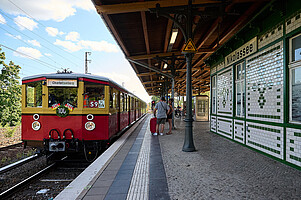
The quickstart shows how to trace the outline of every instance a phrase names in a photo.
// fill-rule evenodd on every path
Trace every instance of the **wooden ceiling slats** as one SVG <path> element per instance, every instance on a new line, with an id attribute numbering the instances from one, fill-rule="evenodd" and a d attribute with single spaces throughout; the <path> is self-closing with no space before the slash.
<path id="1" fill-rule="evenodd" d="M 101 16 L 120 47 L 127 58 L 141 62 L 153 67 L 160 69 L 165 73 L 171 73 L 171 71 L 163 69 L 164 64 L 155 57 L 169 57 L 173 55 L 182 60 L 176 62 L 176 75 L 175 79 L 177 88 L 185 92 L 186 86 L 186 64 L 183 55 L 181 51 L 185 43 L 182 32 L 179 29 L 176 41 L 169 50 L 169 43 L 174 25 L 172 20 L 161 17 L 157 18 L 156 14 L 148 12 L 150 8 L 155 8 L 158 2 L 163 9 L 170 7 L 185 6 L 188 4 L 188 0 L 92 0 L 98 12 Z M 210 76 L 210 68 L 203 62 L 222 45 L 235 35 L 252 17 L 258 11 L 270 0 L 232 0 L 227 4 L 222 4 L 218 7 L 217 3 L 226 2 L 222 0 L 193 0 L 193 5 L 206 4 L 211 4 L 215 6 L 211 7 L 199 7 L 197 12 L 205 14 L 201 16 L 195 16 L 193 21 L 194 41 L 199 51 L 193 56 L 192 83 L 193 88 L 199 88 L 199 90 L 193 89 L 194 92 L 209 90 Z M 146 90 L 150 95 L 159 94 L 158 88 L 162 82 L 161 77 L 158 73 L 132 63 L 131 65 Z M 171 18 L 177 15 L 170 14 Z"/>

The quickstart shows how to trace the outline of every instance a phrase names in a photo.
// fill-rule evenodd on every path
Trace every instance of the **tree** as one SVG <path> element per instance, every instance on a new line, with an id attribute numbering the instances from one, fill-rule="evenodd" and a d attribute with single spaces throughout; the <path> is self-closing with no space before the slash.
<path id="1" fill-rule="evenodd" d="M 5 53 L 1 51 L 3 50 L 0 48 L 0 68 L 2 65 L 2 68 L 0 76 L 0 122 L 3 127 L 7 124 L 11 126 L 14 126 L 20 122 L 21 118 L 21 86 L 18 80 L 19 78 L 20 80 L 19 74 L 21 67 L 17 65 L 15 65 L 11 60 L 8 65 L 4 62 L 6 58 L 5 57 Z"/>

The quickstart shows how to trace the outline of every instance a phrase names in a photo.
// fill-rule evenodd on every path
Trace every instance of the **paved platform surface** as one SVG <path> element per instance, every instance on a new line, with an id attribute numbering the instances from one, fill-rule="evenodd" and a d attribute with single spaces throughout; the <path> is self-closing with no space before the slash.
<path id="1" fill-rule="evenodd" d="M 149 121 L 151 116 L 149 114 L 140 124 L 128 138 L 117 154 L 114 154 L 110 162 L 102 172 L 95 177 L 88 187 L 86 185 L 84 191 L 77 199 L 91 200 L 94 199 L 112 199 L 116 200 L 127 199 L 147 199 L 156 200 L 161 199 L 185 200 L 210 199 L 301 199 L 301 171 L 300 171 L 234 142 L 217 135 L 209 132 L 209 122 L 193 122 L 194 136 L 195 152 L 183 152 L 182 149 L 184 141 L 185 131 L 185 122 L 179 119 L 176 120 L 177 129 L 173 130 L 173 134 L 160 136 L 152 136 L 149 131 Z M 166 133 L 168 126 L 166 123 Z"/>

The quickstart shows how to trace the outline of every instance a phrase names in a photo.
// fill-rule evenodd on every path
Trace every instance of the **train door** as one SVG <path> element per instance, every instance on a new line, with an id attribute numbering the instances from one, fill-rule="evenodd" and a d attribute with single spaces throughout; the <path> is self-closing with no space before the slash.
<path id="1" fill-rule="evenodd" d="M 131 105 L 131 98 L 128 94 L 128 121 L 129 123 L 128 124 L 132 123 L 131 122 L 131 108 L 132 110 Z"/>
<path id="2" fill-rule="evenodd" d="M 120 92 L 121 91 L 117 91 L 116 89 L 116 109 L 117 115 L 116 128 L 116 132 L 119 132 L 120 130 L 120 122 L 121 124 L 120 120 L 121 122 L 120 117 L 120 95 L 121 97 Z"/>

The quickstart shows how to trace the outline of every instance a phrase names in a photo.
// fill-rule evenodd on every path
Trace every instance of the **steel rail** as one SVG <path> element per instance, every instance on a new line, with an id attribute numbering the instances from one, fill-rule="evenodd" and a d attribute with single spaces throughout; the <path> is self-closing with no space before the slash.
<path id="1" fill-rule="evenodd" d="M 52 164 L 43 169 L 35 174 L 26 179 L 22 181 L 5 191 L 0 194 L 0 199 L 4 199 L 14 194 L 14 192 L 15 192 L 28 184 L 28 183 L 37 178 L 51 169 L 56 165 L 56 163 L 52 163 Z"/>
<path id="2" fill-rule="evenodd" d="M 23 144 L 22 143 L 21 141 L 20 143 L 18 143 L 11 145 L 3 147 L 0 148 L 0 151 L 6 151 L 6 150 L 11 148 L 18 147 L 18 146 Z"/>
<path id="3" fill-rule="evenodd" d="M 36 155 L 33 155 L 29 157 L 25 158 L 14 163 L 8 165 L 1 168 L 0 169 L 0 174 L 2 174 L 15 168 L 29 162 L 38 158 L 39 157 L 41 156 L 38 154 L 34 154 Z"/>

